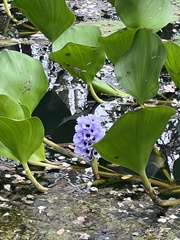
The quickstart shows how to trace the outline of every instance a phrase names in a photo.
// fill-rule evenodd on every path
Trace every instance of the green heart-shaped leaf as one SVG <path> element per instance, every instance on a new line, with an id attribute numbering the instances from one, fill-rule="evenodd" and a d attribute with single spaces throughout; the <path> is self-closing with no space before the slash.
<path id="1" fill-rule="evenodd" d="M 121 19 L 127 27 L 132 28 L 145 28 L 153 30 L 153 32 L 156 32 L 169 23 L 172 19 L 172 5 L 170 0 L 119 0 L 115 0 L 115 7 L 118 14 Z"/>
<path id="2" fill-rule="evenodd" d="M 0 75 L 0 94 L 6 95 L 15 100 L 28 107 L 31 113 L 37 105 L 42 97 L 46 93 L 48 86 L 48 82 L 42 66 L 41 62 L 26 55 L 16 51 L 4 50 L 0 54 L 0 64 L 1 68 Z"/>
<path id="3" fill-rule="evenodd" d="M 105 58 L 105 54 L 102 48 L 98 43 L 98 37 L 101 36 L 101 32 L 98 27 L 83 24 L 79 24 L 69 29 L 62 34 L 53 44 L 53 53 L 50 54 L 50 57 L 55 61 L 59 63 L 64 68 L 69 71 L 72 75 L 82 79 L 87 83 L 91 83 L 96 73 L 100 70 L 104 63 Z"/>
<path id="4" fill-rule="evenodd" d="M 68 43 L 64 48 L 56 52 L 50 54 L 51 59 L 52 59 L 57 62 L 65 69 L 74 76 L 75 76 L 83 80 L 87 83 L 91 83 L 96 73 L 100 70 L 104 63 L 105 57 L 104 52 L 101 47 L 90 47 L 72 43 Z"/>
<path id="5" fill-rule="evenodd" d="M 57 51 L 63 48 L 67 43 L 71 43 L 83 45 L 88 46 L 95 47 L 99 46 L 98 39 L 99 36 L 101 36 L 101 32 L 99 28 L 98 27 L 85 24 L 76 24 L 76 25 L 71 27 L 68 29 L 60 36 L 58 38 L 53 44 L 52 46 L 53 52 Z"/>
<path id="6" fill-rule="evenodd" d="M 164 43 L 166 48 L 167 53 L 167 57 L 165 62 L 165 66 L 169 73 L 172 79 L 176 85 L 180 88 L 180 46 L 170 41 Z"/>
<path id="7" fill-rule="evenodd" d="M 0 117 L 0 141 L 2 142 L 1 146 L 2 148 L 2 143 L 6 148 L 5 150 L 4 148 L 4 154 L 2 149 L 1 147 L 0 150 L 1 148 L 0 154 L 8 158 L 10 153 L 13 156 L 12 159 L 17 159 L 21 162 L 24 163 L 28 161 L 28 160 L 31 156 L 41 145 L 43 141 L 44 135 L 44 130 L 43 126 L 41 122 L 37 117 L 33 117 L 28 119 L 22 120 L 16 120 L 4 117 Z M 6 156 L 5 153 L 6 153 L 8 154 Z"/>
<path id="8" fill-rule="evenodd" d="M 18 8 L 28 20 L 46 36 L 52 42 L 56 40 L 59 36 L 61 34 L 72 25 L 75 19 L 74 15 L 68 8 L 65 0 L 52 0 L 54 1 L 46 0 L 14 0 L 12 4 L 12 7 Z"/>
<path id="9" fill-rule="evenodd" d="M 166 50 L 160 38 L 156 34 L 152 33 L 145 29 L 139 29 L 136 33 L 132 44 L 129 50 L 119 60 L 115 65 L 115 74 L 120 83 L 127 93 L 131 95 L 143 106 L 144 102 L 154 96 L 157 92 L 159 87 L 158 82 L 158 78 L 161 70 L 166 58 Z"/>
<path id="10" fill-rule="evenodd" d="M 125 52 L 129 49 L 133 41 L 135 33 L 136 33 L 136 29 L 122 29 L 106 37 L 99 37 L 99 42 L 105 51 L 106 54 L 110 61 L 114 64 L 119 60 L 119 58 L 123 56 Z"/>
<path id="11" fill-rule="evenodd" d="M 154 145 L 157 140 L 161 135 L 165 128 L 171 115 L 175 113 L 175 109 L 165 106 L 159 106 L 157 107 L 150 107 L 127 113 L 120 117 L 109 130 L 105 136 L 98 142 L 93 145 L 103 158 L 113 163 L 115 163 L 128 168 L 140 174 L 145 170 L 149 157 Z"/>

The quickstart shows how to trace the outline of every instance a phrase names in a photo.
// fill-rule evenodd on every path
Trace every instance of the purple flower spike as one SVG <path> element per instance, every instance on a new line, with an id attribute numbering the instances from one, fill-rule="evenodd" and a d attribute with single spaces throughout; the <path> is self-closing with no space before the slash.
<path id="1" fill-rule="evenodd" d="M 77 125 L 75 126 L 75 130 L 76 132 L 73 138 L 73 141 L 75 145 L 75 149 L 74 152 L 79 156 L 81 156 L 85 158 L 85 160 L 89 162 L 90 161 L 94 158 L 99 158 L 100 156 L 99 154 L 91 145 L 99 140 L 103 137 L 105 133 L 101 126 L 100 120 L 96 115 L 90 114 L 86 116 L 82 116 L 78 118 L 77 119 Z"/>

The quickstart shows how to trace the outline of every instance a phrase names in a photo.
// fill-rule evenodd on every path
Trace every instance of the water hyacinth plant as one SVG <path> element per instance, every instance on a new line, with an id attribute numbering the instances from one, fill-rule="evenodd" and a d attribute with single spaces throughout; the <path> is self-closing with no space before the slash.
<path id="1" fill-rule="evenodd" d="M 86 161 L 92 165 L 96 179 L 98 177 L 97 168 L 97 160 L 100 155 L 108 161 L 128 168 L 139 174 L 146 189 L 152 199 L 158 204 L 164 207 L 176 204 L 178 202 L 162 202 L 157 199 L 146 175 L 146 169 L 150 154 L 154 145 L 164 130 L 167 124 L 169 119 L 175 112 L 174 108 L 162 106 L 148 106 L 152 98 L 157 96 L 159 88 L 159 76 L 164 64 L 176 86 L 179 87 L 180 46 L 170 41 L 165 42 L 156 34 L 160 29 L 165 26 L 171 21 L 172 11 L 172 5 L 170 0 L 147 0 L 136 0 L 132 1 L 124 0 L 109 0 L 115 7 L 117 14 L 124 23 L 122 30 L 118 25 L 118 31 L 111 33 L 107 36 L 103 36 L 101 29 L 97 26 L 93 26 L 90 24 L 80 24 L 74 23 L 75 15 L 67 8 L 66 1 L 53 0 L 50 5 L 48 0 L 13 0 L 11 6 L 19 9 L 29 21 L 47 37 L 52 44 L 52 52 L 49 57 L 59 64 L 72 75 L 84 81 L 95 100 L 101 103 L 102 99 L 97 95 L 102 93 L 120 97 L 131 95 L 138 106 L 135 110 L 126 113 L 119 119 L 105 135 L 101 127 L 100 121 L 97 116 L 91 114 L 86 116 L 82 116 L 77 119 L 76 132 L 73 139 L 75 146 L 75 152 L 78 156 L 82 156 Z M 32 69 L 22 67 L 18 64 L 20 67 L 19 71 L 14 71 L 9 75 L 9 69 L 5 69 L 0 75 L 1 83 L 1 88 L 5 85 L 4 89 L 8 89 L 4 80 L 4 76 L 8 76 L 11 80 L 15 79 L 14 72 L 19 74 L 24 70 L 23 74 L 16 76 L 20 82 L 16 91 L 9 92 L 3 91 L 2 93 L 23 104 L 22 109 L 25 109 L 24 105 L 30 109 L 29 118 L 35 106 L 31 106 L 32 102 L 28 94 L 31 94 L 33 100 L 35 95 L 40 100 L 35 83 L 44 86 L 43 95 L 47 87 L 47 83 L 42 84 L 38 81 L 33 81 L 34 77 Z M 96 77 L 97 72 L 101 69 L 104 63 L 105 57 L 112 63 L 117 81 L 126 93 L 122 92 L 107 84 Z M 0 140 L 4 141 L 3 152 L 16 144 L 13 143 L 7 144 L 7 139 L 3 135 Z M 11 62 L 19 63 L 21 57 L 15 59 Z M 11 94 L 15 92 L 19 93 L 17 97 Z M 176 189 L 180 192 L 179 184 Z M 7 58 L 1 56 L 3 61 Z M 43 157 L 38 157 L 39 162 Z M 17 153 L 17 147 L 13 151 Z M 27 116 L 22 118 L 26 121 Z M 31 158 L 26 161 L 32 161 Z"/>

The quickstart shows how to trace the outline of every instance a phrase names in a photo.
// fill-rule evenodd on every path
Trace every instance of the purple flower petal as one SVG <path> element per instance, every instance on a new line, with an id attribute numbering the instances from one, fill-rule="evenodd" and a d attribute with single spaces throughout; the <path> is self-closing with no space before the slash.
<path id="1" fill-rule="evenodd" d="M 105 133 L 101 126 L 100 120 L 96 115 L 90 114 L 86 116 L 82 116 L 77 119 L 77 125 L 75 126 L 75 130 L 76 132 L 73 138 L 73 141 L 75 145 L 75 149 L 74 152 L 79 156 L 80 156 L 84 157 L 86 161 L 89 161 L 93 159 L 94 157 L 99 158 L 100 156 L 99 154 L 91 145 L 102 138 L 103 137 Z"/>

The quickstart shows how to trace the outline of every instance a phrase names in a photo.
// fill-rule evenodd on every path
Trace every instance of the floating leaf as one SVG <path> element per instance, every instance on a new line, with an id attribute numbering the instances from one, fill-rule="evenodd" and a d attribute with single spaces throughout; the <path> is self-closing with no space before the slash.
<path id="1" fill-rule="evenodd" d="M 176 85 L 180 88 L 180 46 L 176 44 L 171 41 L 169 41 L 164 43 L 166 48 L 167 53 L 167 57 L 165 62 L 165 66 L 167 69 L 172 79 Z"/>
<path id="2" fill-rule="evenodd" d="M 115 7 L 118 14 L 121 19 L 127 27 L 132 28 L 144 28 L 151 29 L 155 32 L 156 32 L 169 23 L 172 19 L 172 5 L 170 0 L 119 0 L 115 0 Z"/>
<path id="3" fill-rule="evenodd" d="M 128 93 L 134 97 L 142 106 L 145 101 L 149 99 L 154 96 L 157 92 L 159 87 L 158 82 L 158 78 L 161 70 L 166 58 L 166 51 L 164 45 L 161 40 L 156 34 L 152 33 L 145 29 L 139 29 L 136 33 L 132 44 L 129 50 L 119 60 L 115 65 L 115 74 L 121 85 L 126 91 Z"/>
<path id="4" fill-rule="evenodd" d="M 101 36 L 101 32 L 98 27 L 83 24 L 79 24 L 69 29 L 62 34 L 53 44 L 53 53 L 50 54 L 50 57 L 55 61 L 59 63 L 64 68 L 69 71 L 72 75 L 82 79 L 87 83 L 91 83 L 96 73 L 100 70 L 104 63 L 105 55 L 103 49 L 99 46 L 98 41 L 98 37 Z"/>
<path id="5" fill-rule="evenodd" d="M 135 33 L 136 33 L 136 29 L 122 29 L 106 37 L 99 37 L 99 42 L 105 51 L 106 54 L 110 61 L 114 64 L 119 60 L 119 58 L 123 56 L 125 52 L 129 49 L 133 41 Z"/>
<path id="6" fill-rule="evenodd" d="M 128 168 L 140 174 L 142 172 L 145 170 L 150 154 L 156 141 L 160 137 L 166 126 L 170 117 L 175 113 L 175 109 L 165 106 L 160 106 L 156 107 L 149 107 L 138 110 L 137 111 L 129 112 L 120 117 L 109 130 L 105 136 L 98 142 L 93 145 L 103 158 L 111 162 Z"/>
<path id="7" fill-rule="evenodd" d="M 56 40 L 59 36 L 61 34 L 72 25 L 75 19 L 74 15 L 68 8 L 65 0 L 55 0 L 51 1 L 47 0 L 14 0 L 12 4 L 12 7 L 18 8 L 28 20 L 46 36 L 52 42 Z"/>
<path id="8" fill-rule="evenodd" d="M 23 120 L 16 120 L 4 117 L 0 117 L 0 140 L 2 143 L 8 150 L 13 156 L 12 159 L 17 159 L 21 162 L 24 163 L 28 161 L 28 160 L 31 156 L 41 145 L 43 141 L 44 135 L 44 129 L 42 124 L 40 120 L 36 117 L 31 118 Z M 6 155 L 5 156 L 5 151 L 3 154 L 2 148 L 0 154 L 6 157 L 10 157 Z"/>
<path id="9" fill-rule="evenodd" d="M 16 51 L 7 50 L 3 50 L 0 54 L 0 64 L 1 68 L 0 75 L 0 93 L 8 96 L 14 100 L 19 102 L 24 105 L 26 105 L 29 109 L 31 113 L 39 102 L 47 90 L 48 86 L 48 82 L 42 66 L 41 62 L 25 54 L 20 53 Z"/>

